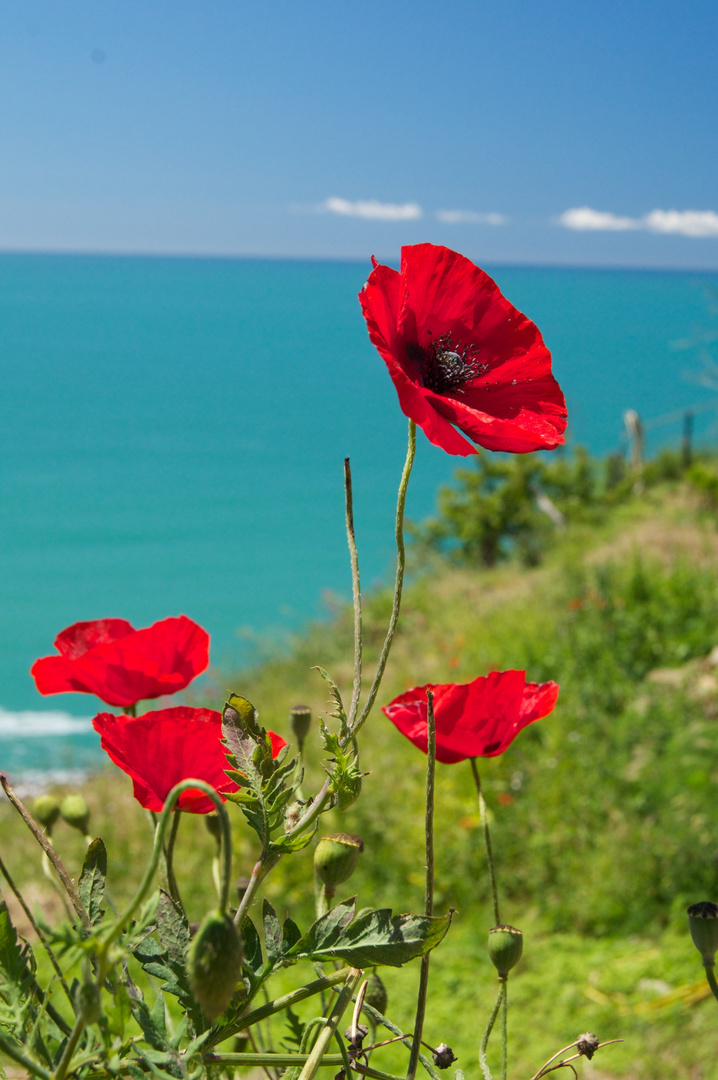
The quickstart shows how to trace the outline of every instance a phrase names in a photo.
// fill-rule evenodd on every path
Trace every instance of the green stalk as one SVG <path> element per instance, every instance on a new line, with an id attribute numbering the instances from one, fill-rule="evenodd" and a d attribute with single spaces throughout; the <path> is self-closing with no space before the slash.
<path id="1" fill-rule="evenodd" d="M 425 891 L 425 916 L 433 916 L 434 868 L 434 802 L 436 747 L 435 719 L 433 705 L 433 691 L 427 690 L 427 766 L 425 812 L 425 842 L 426 864 Z M 421 958 L 420 975 L 413 1038 L 406 1080 L 414 1080 L 417 1068 L 422 1037 L 429 977 L 430 953 Z"/>
<path id="2" fill-rule="evenodd" d="M 50 1080 L 51 1074 L 41 1065 L 25 1054 L 22 1049 L 18 1048 L 5 1037 L 0 1034 L 0 1051 L 12 1060 L 21 1065 L 30 1073 L 44 1080 Z"/>
<path id="3" fill-rule="evenodd" d="M 176 811 L 173 816 L 166 848 L 164 854 L 168 891 L 171 898 L 184 911 L 177 882 L 174 871 L 173 859 L 177 836 L 181 818 L 181 811 Z"/>
<path id="4" fill-rule="evenodd" d="M 231 830 L 228 816 L 221 797 L 214 788 L 202 780 L 192 778 L 183 780 L 172 788 L 168 795 L 158 821 L 150 861 L 135 896 L 124 913 L 110 930 L 109 934 L 104 941 L 105 951 L 129 925 L 133 916 L 143 901 L 158 867 L 163 849 L 164 836 L 169 818 L 182 792 L 188 789 L 200 790 L 211 799 L 219 813 L 222 832 L 222 862 L 220 910 L 224 912 L 228 907 L 231 870 Z"/>
<path id="5" fill-rule="evenodd" d="M 350 460 L 347 456 L 344 463 L 346 521 L 347 540 L 349 549 L 352 579 L 352 589 L 354 624 L 354 670 L 352 696 L 348 718 L 348 725 L 350 730 L 355 721 L 358 709 L 362 683 L 362 612 L 358 554 L 354 529 L 352 484 Z"/>
<path id="6" fill-rule="evenodd" d="M 507 1048 L 507 1030 L 508 1008 L 508 975 L 504 980 L 504 991 L 502 999 L 501 1011 L 502 1031 L 502 1047 L 501 1070 L 501 1076 L 502 1080 L 507 1080 L 507 1061 L 508 1057 Z"/>
<path id="7" fill-rule="evenodd" d="M 706 965 L 705 968 L 707 981 L 714 996 L 718 1001 L 718 983 L 715 976 L 713 965 Z"/>
<path id="8" fill-rule="evenodd" d="M 368 697 L 359 717 L 350 729 L 349 734 L 344 741 L 345 746 L 354 737 L 366 721 L 375 701 L 383 676 L 396 630 L 400 611 L 405 565 L 405 549 L 403 531 L 404 515 L 407 490 L 415 455 L 416 443 L 416 426 L 414 421 L 409 421 L 409 428 L 407 454 L 399 486 L 396 515 L 395 532 L 397 551 L 397 565 L 392 610 L 389 625 L 374 679 L 371 686 Z"/>
<path id="9" fill-rule="evenodd" d="M 492 896 L 495 926 L 501 925 L 494 863 L 487 810 L 475 757 L 470 757 L 470 762 L 479 801 L 480 814 L 483 830 L 490 885 Z"/>
<path id="10" fill-rule="evenodd" d="M 479 1056 L 479 1063 L 485 1080 L 492 1080 L 492 1075 L 489 1068 L 486 1053 L 490 1036 L 500 1009 L 505 991 L 505 980 L 499 979 L 499 988 L 498 995 L 480 1045 Z"/>
<path id="11" fill-rule="evenodd" d="M 351 1001 L 353 995 L 363 976 L 363 971 L 351 968 L 343 988 L 333 1004 L 329 1017 L 321 1029 L 313 1048 L 299 1075 L 298 1080 L 312 1080 L 318 1069 L 329 1044 L 332 1039 L 344 1012 Z"/>
<path id="12" fill-rule="evenodd" d="M 405 1046 L 411 1050 L 413 1043 L 412 1037 L 406 1034 L 391 1021 L 389 1020 L 370 1005 L 365 1002 L 363 1006 L 363 1010 L 374 1024 L 379 1024 L 384 1027 L 399 1039 Z M 425 1070 L 432 1078 L 432 1080 L 442 1080 L 441 1076 L 434 1066 L 431 1060 L 422 1053 L 419 1053 L 419 1060 Z"/>
<path id="13" fill-rule="evenodd" d="M 53 1080 L 64 1080 L 66 1073 L 71 1062 L 74 1051 L 85 1027 L 85 1019 L 79 1014 L 76 1019 L 75 1024 L 69 1037 L 60 1061 L 53 1075 Z"/>

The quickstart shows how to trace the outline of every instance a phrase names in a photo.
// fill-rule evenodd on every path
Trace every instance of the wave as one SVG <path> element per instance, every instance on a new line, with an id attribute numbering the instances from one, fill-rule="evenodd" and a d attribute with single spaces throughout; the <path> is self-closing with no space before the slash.
<path id="1" fill-rule="evenodd" d="M 0 740 L 39 737 L 56 737 L 88 733 L 92 731 L 91 718 L 80 718 L 61 711 L 25 711 L 11 712 L 0 707 Z"/>

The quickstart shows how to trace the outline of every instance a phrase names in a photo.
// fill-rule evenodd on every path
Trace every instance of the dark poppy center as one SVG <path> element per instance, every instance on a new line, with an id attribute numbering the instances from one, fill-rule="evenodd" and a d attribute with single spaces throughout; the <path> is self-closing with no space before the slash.
<path id="1" fill-rule="evenodd" d="M 454 347 L 451 333 L 447 332 L 434 340 L 425 349 L 417 343 L 408 343 L 406 349 L 408 358 L 416 367 L 423 385 L 438 394 L 453 392 L 462 393 L 466 385 L 473 381 L 488 370 L 488 364 L 480 362 L 478 358 L 479 346 L 463 345 L 460 341 Z"/>

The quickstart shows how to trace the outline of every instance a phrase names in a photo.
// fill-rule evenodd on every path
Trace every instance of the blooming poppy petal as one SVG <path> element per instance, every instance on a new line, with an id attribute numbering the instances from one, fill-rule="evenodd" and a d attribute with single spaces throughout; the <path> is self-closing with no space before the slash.
<path id="1" fill-rule="evenodd" d="M 402 411 L 421 427 L 432 442 L 450 453 L 466 456 L 476 448 L 456 431 L 456 427 L 474 442 L 491 449 L 523 453 L 542 448 L 551 449 L 562 443 L 566 420 L 565 400 L 551 372 L 551 356 L 536 325 L 507 301 L 491 278 L 466 258 L 446 248 L 426 243 L 402 248 L 401 272 L 376 264 L 359 298 L 372 342 L 383 357 L 397 391 Z"/>
<path id="2" fill-rule="evenodd" d="M 167 709 L 152 711 L 137 717 L 104 713 L 94 717 L 93 726 L 100 735 L 103 748 L 114 762 L 132 778 L 134 795 L 144 808 L 157 812 L 162 810 L 168 794 L 175 785 L 184 779 L 200 779 L 211 785 L 222 797 L 239 789 L 237 783 L 227 776 L 228 763 L 222 737 L 222 714 L 213 710 L 179 706 Z M 208 813 L 215 809 L 213 801 L 200 790 L 189 789 L 181 794 L 177 805 L 179 809 L 193 813 Z M 274 758 L 287 743 L 273 732 L 268 732 L 272 745 L 272 753 Z"/>
<path id="3" fill-rule="evenodd" d="M 79 623 L 62 632 L 56 642 L 63 655 L 41 658 L 32 665 L 31 672 L 39 692 L 45 695 L 71 691 L 95 694 L 108 704 L 119 707 L 131 706 L 142 700 L 155 698 L 184 689 L 192 679 L 206 669 L 209 661 L 209 634 L 185 615 L 162 620 L 145 629 L 135 630 L 123 620 L 100 620 L 95 623 Z"/>
<path id="4" fill-rule="evenodd" d="M 526 683 L 525 672 L 520 671 L 492 672 L 467 684 L 426 685 L 407 691 L 383 708 L 384 713 L 407 738 L 423 751 L 427 753 L 427 689 L 433 690 L 436 737 L 436 757 L 440 762 L 454 763 L 469 757 L 489 757 L 503 753 L 521 730 L 529 724 L 549 714 L 555 705 L 559 688 L 552 682 L 542 684 Z"/>

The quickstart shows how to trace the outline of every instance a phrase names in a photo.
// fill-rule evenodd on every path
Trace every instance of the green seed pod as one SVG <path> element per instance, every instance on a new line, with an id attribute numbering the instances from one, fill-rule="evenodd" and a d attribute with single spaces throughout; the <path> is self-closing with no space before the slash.
<path id="1" fill-rule="evenodd" d="M 704 901 L 690 906 L 687 911 L 691 936 L 694 943 L 701 954 L 704 966 L 711 967 L 715 964 L 715 955 L 718 948 L 718 905 L 712 902 Z"/>
<path id="2" fill-rule="evenodd" d="M 322 838 L 316 848 L 314 855 L 314 868 L 318 877 L 328 890 L 333 891 L 336 887 L 349 879 L 355 870 L 360 853 L 363 849 L 363 841 L 359 836 L 341 833 Z"/>
<path id="3" fill-rule="evenodd" d="M 523 948 L 523 935 L 521 931 L 509 925 L 500 925 L 490 929 L 488 937 L 488 949 L 490 957 L 496 968 L 500 978 L 506 978 L 509 972 L 518 962 L 521 957 Z"/>
<path id="4" fill-rule="evenodd" d="M 362 775 L 357 769 L 349 775 L 346 776 L 337 793 L 337 805 L 340 811 L 344 811 L 350 807 L 356 800 L 361 792 L 362 786 Z"/>
<path id="5" fill-rule="evenodd" d="M 33 805 L 33 814 L 36 820 L 49 832 L 57 820 L 60 815 L 60 805 L 59 801 L 55 796 L 48 794 L 43 794 L 35 799 Z"/>
<path id="6" fill-rule="evenodd" d="M 75 996 L 75 1005 L 77 1016 L 87 1024 L 96 1023 L 102 1015 L 101 998 L 100 989 L 94 981 L 88 981 L 80 984 L 77 989 Z"/>
<path id="7" fill-rule="evenodd" d="M 80 794 L 73 794 L 65 797 L 60 806 L 60 813 L 62 817 L 70 826 L 75 828 L 85 835 L 87 834 L 89 826 L 90 810 L 84 797 Z"/>
<path id="8" fill-rule="evenodd" d="M 387 990 L 382 980 L 377 974 L 373 974 L 368 980 L 367 988 L 364 999 L 366 1003 L 383 1015 L 386 1013 L 388 1002 Z"/>
<path id="9" fill-rule="evenodd" d="M 303 705 L 295 705 L 290 711 L 289 717 L 291 725 L 300 753 L 310 729 L 312 715 L 310 707 Z"/>
<path id="10" fill-rule="evenodd" d="M 223 1012 L 232 998 L 241 975 L 242 963 L 240 940 L 235 926 L 230 916 L 216 909 L 205 917 L 192 941 L 188 954 L 187 971 L 191 988 L 203 1011 L 209 1019 L 214 1019 Z"/>

